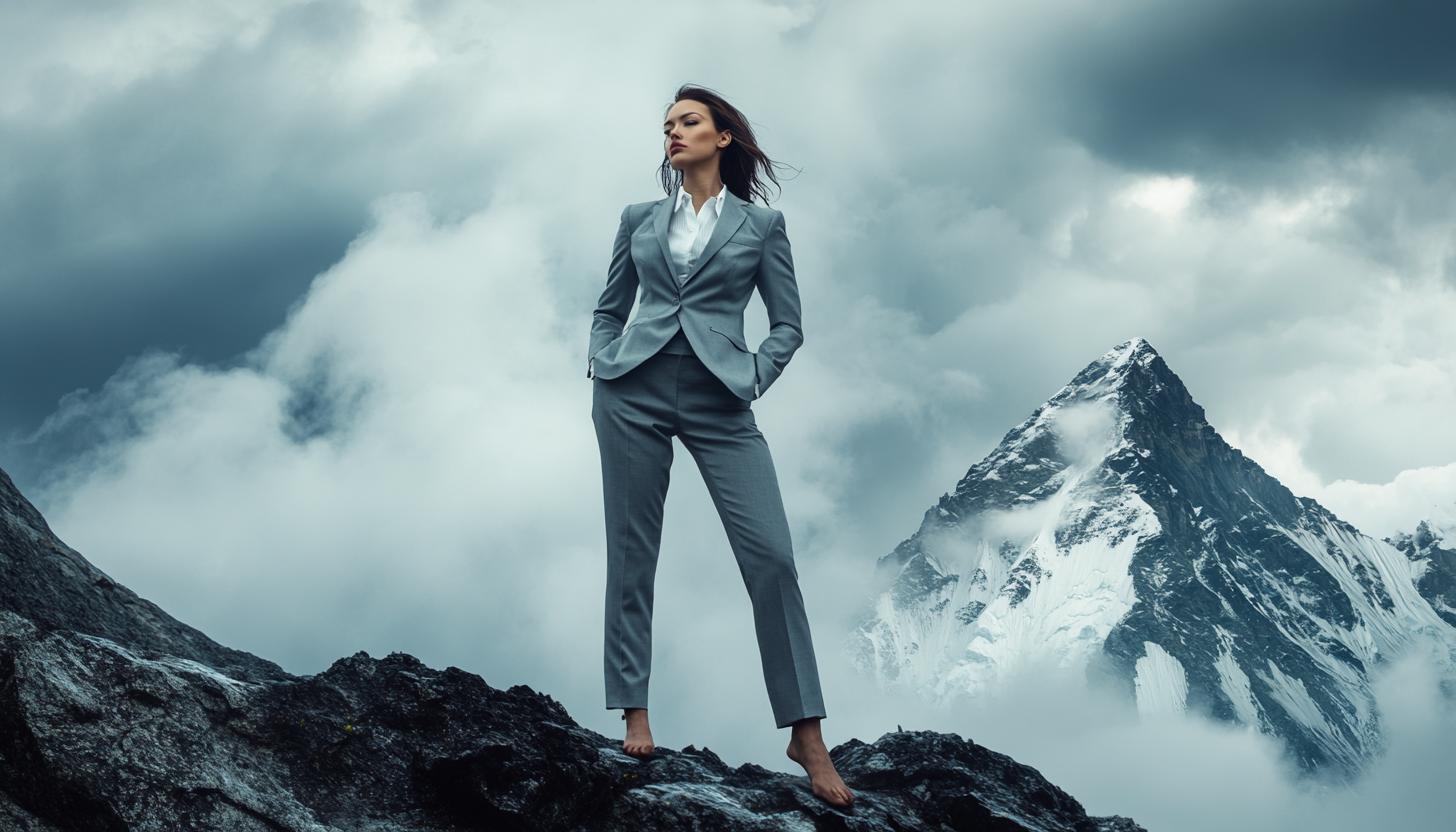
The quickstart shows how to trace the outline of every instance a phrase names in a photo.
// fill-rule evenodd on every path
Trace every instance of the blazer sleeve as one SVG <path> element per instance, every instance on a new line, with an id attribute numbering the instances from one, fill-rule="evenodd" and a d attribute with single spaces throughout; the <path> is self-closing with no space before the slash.
<path id="1" fill-rule="evenodd" d="M 620 336 L 635 301 L 639 280 L 631 254 L 631 205 L 622 212 L 620 227 L 614 242 L 605 287 L 599 299 L 592 321 L 588 353 L 588 378 L 593 377 L 592 362 L 595 356 L 604 347 Z"/>
<path id="2" fill-rule="evenodd" d="M 803 341 L 800 299 L 795 276 L 791 252 L 782 212 L 774 210 L 764 240 L 762 255 L 755 283 L 768 315 L 770 331 L 756 353 L 757 394 L 762 395 L 777 379 Z"/>

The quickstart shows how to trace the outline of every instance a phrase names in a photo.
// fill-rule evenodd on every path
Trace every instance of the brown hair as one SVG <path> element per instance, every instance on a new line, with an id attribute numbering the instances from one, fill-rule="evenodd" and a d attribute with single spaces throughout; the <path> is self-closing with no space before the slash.
<path id="1" fill-rule="evenodd" d="M 747 118 L 720 95 L 712 90 L 692 85 L 683 85 L 677 90 L 673 101 L 667 109 L 685 99 L 701 102 L 707 106 L 715 129 L 730 132 L 731 143 L 722 150 L 720 158 L 720 176 L 729 191 L 740 198 L 752 202 L 756 196 L 766 204 L 769 200 L 768 182 L 781 192 L 774 170 L 775 163 L 759 148 Z M 669 157 L 665 154 L 659 169 L 659 177 L 665 192 L 670 195 L 681 185 L 683 174 L 671 167 Z"/>

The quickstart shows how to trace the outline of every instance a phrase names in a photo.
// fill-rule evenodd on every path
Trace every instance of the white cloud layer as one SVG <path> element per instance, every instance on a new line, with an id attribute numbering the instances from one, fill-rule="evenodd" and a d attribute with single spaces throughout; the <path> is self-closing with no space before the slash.
<path id="1" fill-rule="evenodd" d="M 1456 506 L 1456 338 L 1452 263 L 1456 166 L 1421 155 L 1456 128 L 1456 113 L 1433 106 L 1394 111 L 1372 142 L 1292 151 L 1270 176 L 1132 168 L 1095 154 L 1060 125 L 1045 52 L 1088 28 L 1097 4 L 1058 0 L 1017 4 L 721 3 L 156 3 L 37 17 L 36 38 L 5 58 L 0 107 L 8 124 L 62 132 L 152 84 L 250 90 L 225 117 L 240 132 L 220 158 L 222 183 L 305 178 L 375 199 L 373 221 L 272 334 L 235 367 L 212 367 L 159 351 L 133 359 L 102 390 L 68 397 L 34 442 L 76 450 L 37 496 L 60 534 L 112 575 L 220 640 L 309 673 L 354 650 L 401 651 L 550 692 L 591 728 L 617 730 L 600 706 L 601 495 L 584 362 L 585 334 L 622 203 L 652 198 L 661 104 L 685 80 L 717 86 L 750 113 L 771 153 L 803 169 L 782 198 L 804 295 L 807 345 L 756 411 L 777 457 L 828 692 L 831 738 L 872 737 L 899 724 L 957 730 L 1038 767 L 1098 812 L 1132 815 L 1151 829 L 1364 829 L 1398 811 L 1415 830 L 1452 815 L 1446 789 L 1421 786 L 1455 746 L 1450 716 L 1417 665 L 1390 671 L 1391 756 L 1353 796 L 1290 787 L 1267 742 L 1190 719 L 1143 725 L 1061 677 L 1042 678 L 1008 701 L 937 711 L 883 695 L 849 670 L 839 643 L 871 594 L 873 560 L 912 532 L 921 512 L 1033 408 L 1114 343 L 1142 335 L 1160 350 L 1225 436 L 1293 488 L 1378 536 L 1409 529 L 1433 507 Z M 664 744 L 706 744 L 733 760 L 777 760 L 744 593 L 706 492 L 684 453 L 675 464 L 658 590 L 654 724 Z M 171 217 L 139 211 L 114 231 Z M 185 198 L 203 212 L 228 191 Z"/>

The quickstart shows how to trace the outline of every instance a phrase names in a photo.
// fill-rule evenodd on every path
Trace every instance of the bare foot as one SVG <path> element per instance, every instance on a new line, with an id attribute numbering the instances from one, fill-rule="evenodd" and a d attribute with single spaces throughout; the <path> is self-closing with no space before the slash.
<path id="1" fill-rule="evenodd" d="M 626 722 L 627 729 L 623 747 L 624 754 L 641 760 L 645 760 L 651 757 L 656 749 L 649 726 L 647 708 L 629 708 L 624 710 L 623 718 Z"/>
<path id="2" fill-rule="evenodd" d="M 803 767 L 810 778 L 815 795 L 836 808 L 847 809 L 853 804 L 855 798 L 834 767 L 822 737 L 819 717 L 797 721 L 792 726 L 792 737 L 786 753 L 789 758 Z"/>

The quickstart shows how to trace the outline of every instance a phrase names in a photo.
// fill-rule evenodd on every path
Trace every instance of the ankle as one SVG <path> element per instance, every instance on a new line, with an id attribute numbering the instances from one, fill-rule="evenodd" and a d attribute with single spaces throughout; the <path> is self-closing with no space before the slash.
<path id="1" fill-rule="evenodd" d="M 791 743 L 803 746 L 823 745 L 822 734 L 819 717 L 803 719 L 793 723 L 791 727 Z"/>

